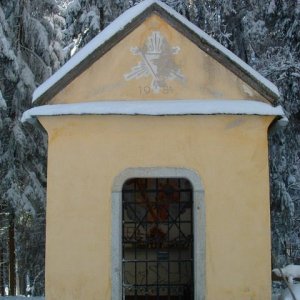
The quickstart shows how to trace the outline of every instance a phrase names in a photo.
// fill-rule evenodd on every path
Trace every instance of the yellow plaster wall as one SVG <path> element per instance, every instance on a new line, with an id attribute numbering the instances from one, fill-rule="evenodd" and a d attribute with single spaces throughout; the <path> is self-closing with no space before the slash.
<path id="1" fill-rule="evenodd" d="M 51 104 L 62 103 L 67 103 L 88 102 L 100 100 L 131 100 L 174 99 L 250 99 L 268 102 L 257 92 L 231 72 L 200 49 L 188 39 L 174 29 L 158 16 L 154 14 L 149 17 L 137 28 L 68 85 L 50 101 Z M 149 36 L 154 32 L 158 32 L 158 30 L 171 47 L 179 47 L 180 51 L 176 54 L 170 54 L 169 57 L 181 71 L 185 80 L 170 79 L 166 81 L 166 87 L 157 92 L 151 91 L 152 75 L 146 76 L 137 79 L 125 80 L 124 75 L 128 73 L 143 60 L 140 55 L 134 55 L 131 51 L 132 47 L 144 48 Z"/>
<path id="2" fill-rule="evenodd" d="M 205 191 L 206 223 L 206 300 L 270 300 L 270 252 L 269 187 L 267 129 L 273 117 L 251 116 L 171 116 L 166 117 L 134 116 L 66 116 L 62 117 L 39 117 L 40 122 L 47 129 L 49 141 L 47 203 L 46 290 L 46 300 L 109 300 L 111 295 L 111 191 L 114 178 L 127 167 L 177 167 L 195 170 L 201 178 Z"/>

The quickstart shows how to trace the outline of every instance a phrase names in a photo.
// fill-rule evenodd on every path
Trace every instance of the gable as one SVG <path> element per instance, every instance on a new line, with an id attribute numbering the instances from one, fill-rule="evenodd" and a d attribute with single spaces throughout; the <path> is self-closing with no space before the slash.
<path id="1" fill-rule="evenodd" d="M 277 96 L 275 90 L 258 77 L 254 70 L 242 62 L 226 49 L 213 40 L 206 40 L 198 36 L 182 23 L 178 24 L 178 20 L 166 12 L 160 5 L 153 5 L 151 12 L 141 17 L 137 23 L 126 29 L 121 38 L 117 39 L 113 38 L 105 44 L 106 50 L 101 52 L 99 49 L 84 59 L 82 63 L 75 67 L 47 90 L 36 97 L 38 105 L 49 101 L 50 104 L 87 102 L 116 100 L 185 99 L 246 99 L 267 102 L 272 102 Z M 80 51 L 77 56 L 83 53 L 85 51 Z M 76 56 L 71 59 L 75 60 Z M 218 44 L 215 48 L 214 44 Z"/>

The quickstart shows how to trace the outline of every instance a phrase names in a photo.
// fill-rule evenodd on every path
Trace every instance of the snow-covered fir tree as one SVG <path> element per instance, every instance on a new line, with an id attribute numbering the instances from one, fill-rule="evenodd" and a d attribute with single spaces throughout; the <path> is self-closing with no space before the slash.
<path id="1" fill-rule="evenodd" d="M 66 22 L 66 29 L 64 30 L 65 36 L 65 48 L 68 53 L 68 57 L 73 55 L 103 29 L 122 13 L 129 8 L 142 1 L 140 0 L 67 0 L 62 2 L 64 9 L 64 14 Z"/>
<path id="2" fill-rule="evenodd" d="M 1 277 L 0 285 L 3 293 L 3 286 L 10 281 L 10 294 L 16 293 L 16 282 L 22 294 L 30 290 L 30 285 L 39 278 L 39 283 L 35 287 L 38 293 L 43 293 L 44 251 L 45 194 L 46 178 L 45 174 L 46 160 L 46 135 L 32 126 L 20 123 L 20 118 L 23 112 L 31 106 L 31 97 L 34 89 L 60 67 L 64 59 L 64 54 L 61 46 L 62 36 L 59 15 L 59 9 L 54 0 L 38 0 L 34 1 L 20 0 L 9 1 L 0 0 L 0 141 L 0 196 L 1 217 L 9 219 L 7 224 L 11 226 L 6 231 L 12 230 L 15 243 L 9 253 L 7 241 L 4 237 L 5 227 L 1 232 L 0 240 L 1 258 L 1 271 L 8 271 L 9 265 L 12 278 Z M 12 250 L 17 254 L 13 258 Z"/>

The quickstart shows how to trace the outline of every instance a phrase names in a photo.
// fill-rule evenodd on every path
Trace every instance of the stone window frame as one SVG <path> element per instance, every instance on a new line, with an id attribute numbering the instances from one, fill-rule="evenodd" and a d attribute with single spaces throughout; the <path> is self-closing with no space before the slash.
<path id="1" fill-rule="evenodd" d="M 111 219 L 111 276 L 112 288 L 111 292 L 112 296 L 112 300 L 122 300 L 122 191 L 124 183 L 129 179 L 134 178 L 184 178 L 190 181 L 193 189 L 193 226 L 194 230 L 193 234 L 194 238 L 194 300 L 205 300 L 205 255 L 205 234 L 206 230 L 204 192 L 204 188 L 200 176 L 193 170 L 185 168 L 176 168 L 152 167 L 150 168 L 128 168 L 122 171 L 119 175 L 115 177 L 112 188 Z"/>

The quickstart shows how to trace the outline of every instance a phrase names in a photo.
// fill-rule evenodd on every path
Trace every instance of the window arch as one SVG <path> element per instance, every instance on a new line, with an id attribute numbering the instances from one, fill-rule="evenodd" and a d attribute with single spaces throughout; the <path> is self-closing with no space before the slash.
<path id="1" fill-rule="evenodd" d="M 125 183 L 130 179 L 146 179 L 155 178 L 157 183 L 162 182 L 166 179 L 175 181 L 179 179 L 184 183 L 184 179 L 191 184 L 192 196 L 193 200 L 192 209 L 193 214 L 192 218 L 193 234 L 193 275 L 194 295 L 193 299 L 201 300 L 205 299 L 205 218 L 204 195 L 204 190 L 200 178 L 197 173 L 191 170 L 182 168 L 128 168 L 119 174 L 114 181 L 112 191 L 112 245 L 111 243 L 112 251 L 112 270 L 112 300 L 122 300 L 123 272 L 123 266 L 122 262 L 123 258 L 122 243 L 123 226 L 122 215 L 122 191 Z"/>

